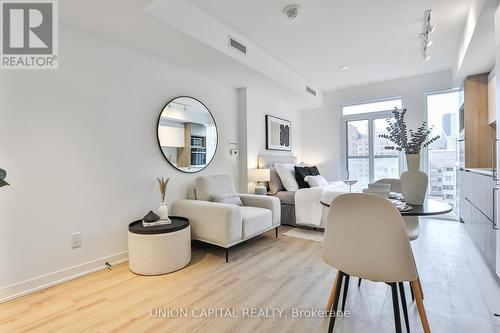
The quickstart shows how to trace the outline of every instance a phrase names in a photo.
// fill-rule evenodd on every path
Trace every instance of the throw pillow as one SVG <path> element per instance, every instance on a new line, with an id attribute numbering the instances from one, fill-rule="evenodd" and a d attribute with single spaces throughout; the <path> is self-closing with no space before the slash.
<path id="1" fill-rule="evenodd" d="M 285 190 L 285 189 L 277 172 L 275 168 L 274 167 L 270 169 L 270 179 L 269 186 L 271 194 L 274 195 L 278 192 L 281 191 Z"/>
<path id="2" fill-rule="evenodd" d="M 307 169 L 309 173 L 309 175 L 315 176 L 320 175 L 320 173 L 317 167 L 315 166 L 311 166 L 307 167 Z"/>
<path id="3" fill-rule="evenodd" d="M 284 187 L 287 191 L 295 191 L 299 189 L 299 187 L 294 174 L 294 165 L 292 164 L 277 164 L 276 163 L 275 168 L 279 176 Z"/>
<path id="4" fill-rule="evenodd" d="M 309 185 L 311 187 L 319 187 L 328 185 L 328 181 L 322 176 L 321 175 L 318 175 L 314 176 L 307 176 L 305 180 Z"/>
<path id="5" fill-rule="evenodd" d="M 234 192 L 229 192 L 225 193 L 222 193 L 213 195 L 211 199 L 211 201 L 221 203 L 231 204 L 239 206 L 243 206 L 243 204 L 238 194 Z"/>
<path id="6" fill-rule="evenodd" d="M 294 166 L 295 176 L 295 178 L 298 184 L 299 188 L 308 188 L 310 187 L 308 183 L 303 179 L 309 175 L 310 175 L 309 169 L 308 167 Z"/>

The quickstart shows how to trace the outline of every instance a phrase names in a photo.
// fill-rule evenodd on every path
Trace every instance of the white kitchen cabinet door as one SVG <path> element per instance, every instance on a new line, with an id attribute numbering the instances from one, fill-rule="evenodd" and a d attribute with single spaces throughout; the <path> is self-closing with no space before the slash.
<path id="1" fill-rule="evenodd" d="M 477 217 L 478 229 L 477 242 L 476 242 L 485 260 L 492 269 L 495 269 L 496 259 L 496 233 L 494 229 L 491 221 L 486 217 L 480 213 Z"/>
<path id="2" fill-rule="evenodd" d="M 472 231 L 472 206 L 470 202 L 466 199 L 465 199 L 463 205 L 461 209 L 462 219 L 464 222 L 466 227 L 471 235 Z"/>
<path id="3" fill-rule="evenodd" d="M 474 186 L 476 187 L 475 192 L 475 200 L 470 200 L 490 221 L 493 221 L 493 195 L 494 183 L 492 177 L 482 175 L 478 174 L 474 174 Z"/>
<path id="4" fill-rule="evenodd" d="M 471 202 L 475 201 L 474 200 L 474 193 L 473 174 L 470 172 L 466 171 L 464 172 L 463 173 L 463 179 L 462 183 L 463 185 L 463 189 L 462 191 L 465 199 L 467 199 Z"/>
<path id="5" fill-rule="evenodd" d="M 464 175 L 465 171 L 463 170 L 459 170 L 458 173 L 458 182 L 457 180 L 458 185 L 459 205 L 459 215 L 462 220 L 463 220 L 463 211 L 462 211 L 465 204 L 464 185 Z"/>

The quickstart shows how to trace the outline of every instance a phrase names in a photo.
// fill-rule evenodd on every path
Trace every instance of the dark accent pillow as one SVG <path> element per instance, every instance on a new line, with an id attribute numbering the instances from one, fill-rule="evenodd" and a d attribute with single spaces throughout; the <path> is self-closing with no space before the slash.
<path id="1" fill-rule="evenodd" d="M 312 166 L 310 167 L 306 167 L 309 173 L 309 175 L 314 176 L 320 175 L 318 168 L 316 166 Z"/>
<path id="2" fill-rule="evenodd" d="M 304 179 L 306 176 L 310 175 L 309 172 L 308 167 L 306 167 L 294 166 L 295 172 L 295 178 L 299 186 L 299 188 L 307 188 L 311 187 L 309 185 Z"/>

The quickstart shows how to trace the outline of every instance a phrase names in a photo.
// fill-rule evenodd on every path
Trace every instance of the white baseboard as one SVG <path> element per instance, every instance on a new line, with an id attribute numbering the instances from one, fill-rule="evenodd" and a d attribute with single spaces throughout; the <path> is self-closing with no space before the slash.
<path id="1" fill-rule="evenodd" d="M 107 268 L 105 264 L 107 262 L 112 265 L 119 264 L 128 261 L 128 251 L 124 251 L 116 254 L 101 258 L 54 272 L 0 288 L 0 303 L 2 303 L 19 297 L 69 281 Z"/>

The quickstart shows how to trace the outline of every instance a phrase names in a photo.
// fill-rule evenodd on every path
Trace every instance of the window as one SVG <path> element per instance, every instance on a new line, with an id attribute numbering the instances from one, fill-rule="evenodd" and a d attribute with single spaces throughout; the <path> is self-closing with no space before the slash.
<path id="1" fill-rule="evenodd" d="M 386 120 L 392 116 L 391 112 L 394 106 L 402 107 L 402 99 L 393 99 L 384 101 L 377 101 L 343 107 L 342 111 L 344 115 L 344 129 L 342 133 L 344 145 L 343 154 L 343 168 L 346 172 L 345 177 L 358 180 L 356 187 L 364 187 L 369 183 L 382 178 L 399 178 L 400 173 L 401 155 L 397 150 L 385 150 L 386 146 L 393 145 L 387 140 L 379 137 L 380 134 L 387 134 L 387 124 Z M 392 103 L 390 108 L 385 104 L 379 103 Z M 396 100 L 400 102 L 393 104 Z"/>
<path id="2" fill-rule="evenodd" d="M 446 91 L 425 94 L 426 117 L 428 122 L 428 126 L 433 128 L 433 135 L 440 135 L 440 138 L 429 146 L 425 151 L 429 173 L 430 187 L 433 189 L 435 185 L 441 188 L 437 191 L 431 190 L 429 194 L 431 198 L 448 202 L 456 209 L 459 203 L 457 194 L 456 177 L 456 167 L 458 159 L 457 142 L 459 135 L 459 123 L 460 95 L 457 90 L 449 90 Z M 442 172 L 434 172 L 439 168 Z"/>
<path id="3" fill-rule="evenodd" d="M 357 104 L 345 106 L 342 107 L 342 115 L 345 116 L 356 115 L 360 114 L 387 111 L 391 111 L 395 108 L 402 109 L 402 98 L 393 98 L 389 99 L 376 101 Z"/>

